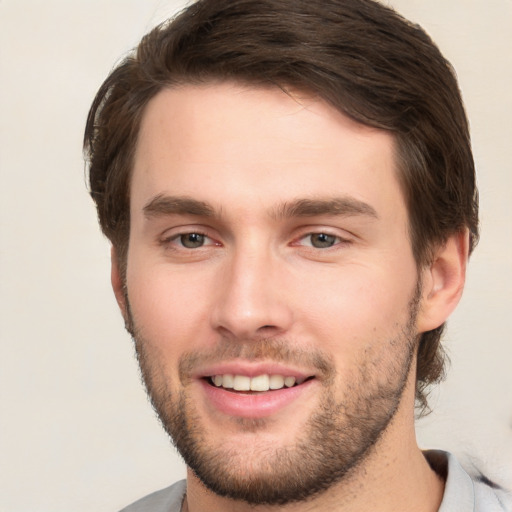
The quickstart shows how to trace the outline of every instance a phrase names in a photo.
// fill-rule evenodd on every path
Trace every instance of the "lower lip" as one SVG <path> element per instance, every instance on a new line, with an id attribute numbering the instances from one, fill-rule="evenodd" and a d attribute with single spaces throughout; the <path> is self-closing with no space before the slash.
<path id="1" fill-rule="evenodd" d="M 311 379 L 298 386 L 254 394 L 239 393 L 227 390 L 221 387 L 216 387 L 203 380 L 201 382 L 203 389 L 210 404 L 214 406 L 218 411 L 226 415 L 247 418 L 263 418 L 273 415 L 302 397 L 304 393 L 308 391 L 314 383 L 314 379 Z"/>

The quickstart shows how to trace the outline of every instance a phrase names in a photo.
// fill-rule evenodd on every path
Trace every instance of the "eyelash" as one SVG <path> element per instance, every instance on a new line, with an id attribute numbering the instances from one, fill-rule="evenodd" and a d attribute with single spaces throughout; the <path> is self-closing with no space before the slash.
<path id="1" fill-rule="evenodd" d="M 187 247 L 183 244 L 183 238 L 187 236 L 195 235 L 207 239 L 212 240 L 213 243 L 206 245 L 221 245 L 217 243 L 207 234 L 199 230 L 190 231 L 174 234 L 168 237 L 163 238 L 160 242 L 161 245 L 168 247 L 172 247 L 174 242 L 178 241 L 179 245 L 179 248 L 174 248 L 177 250 L 192 250 L 204 247 L 206 244 L 202 244 L 195 248 Z"/>
<path id="2" fill-rule="evenodd" d="M 334 249 L 339 246 L 349 245 L 351 242 L 349 239 L 330 233 L 327 231 L 315 231 L 307 233 L 296 239 L 293 245 L 301 245 L 308 248 L 312 250 L 325 251 L 330 249 Z M 313 244 L 312 237 L 316 237 L 314 236 L 319 237 L 323 236 L 327 238 L 332 239 L 332 245 L 321 247 L 317 247 Z M 309 238 L 309 244 L 300 244 L 300 242 Z"/>
<path id="3" fill-rule="evenodd" d="M 174 234 L 171 236 L 164 238 L 160 241 L 160 245 L 177 250 L 182 250 L 191 251 L 200 249 L 206 246 L 220 246 L 221 244 L 215 241 L 205 232 L 197 230 Z M 315 231 L 304 234 L 295 240 L 291 245 L 305 247 L 311 250 L 320 251 L 327 251 L 331 249 L 334 249 L 338 246 L 344 246 L 349 245 L 351 241 L 338 235 L 335 235 L 326 231 Z M 213 243 L 203 243 L 195 247 L 187 247 L 184 243 L 184 237 L 191 236 L 193 235 L 209 240 Z M 332 240 L 332 245 L 328 245 L 323 247 L 315 247 L 311 237 L 325 237 Z M 310 243 L 305 244 L 299 243 L 302 241 L 309 238 Z M 179 244 L 176 248 L 175 242 Z"/>

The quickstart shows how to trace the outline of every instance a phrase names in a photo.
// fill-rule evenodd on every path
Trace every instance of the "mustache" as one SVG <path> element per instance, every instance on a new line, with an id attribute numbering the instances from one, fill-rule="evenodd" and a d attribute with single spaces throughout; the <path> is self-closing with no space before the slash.
<path id="1" fill-rule="evenodd" d="M 253 362 L 269 361 L 311 369 L 326 380 L 332 378 L 336 372 L 332 357 L 317 349 L 305 349 L 295 346 L 291 341 L 282 339 L 240 340 L 223 339 L 219 344 L 209 350 L 189 351 L 181 355 L 179 362 L 179 378 L 182 383 L 187 382 L 198 368 L 208 365 L 215 364 L 235 359 L 241 359 Z"/>

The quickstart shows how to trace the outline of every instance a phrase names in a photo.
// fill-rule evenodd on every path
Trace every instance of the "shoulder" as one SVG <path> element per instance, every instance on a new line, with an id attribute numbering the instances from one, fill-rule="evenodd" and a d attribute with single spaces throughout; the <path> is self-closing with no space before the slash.
<path id="1" fill-rule="evenodd" d="M 186 489 L 186 480 L 181 480 L 171 486 L 153 493 L 122 509 L 120 512 L 180 512 L 183 499 Z"/>
<path id="2" fill-rule="evenodd" d="M 475 468 L 464 468 L 453 454 L 441 451 L 429 451 L 424 453 L 432 468 L 446 480 L 444 497 L 439 512 L 512 512 L 512 493 L 492 481 Z"/>
<path id="3" fill-rule="evenodd" d="M 512 512 L 512 490 L 504 488 L 497 483 L 491 480 L 476 468 L 468 469 L 468 473 L 474 482 L 475 498 L 475 512 L 499 511 Z"/>

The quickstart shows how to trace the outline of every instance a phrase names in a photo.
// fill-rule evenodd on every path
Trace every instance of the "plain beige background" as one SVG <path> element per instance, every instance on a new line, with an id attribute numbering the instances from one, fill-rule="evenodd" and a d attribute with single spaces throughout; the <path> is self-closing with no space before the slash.
<path id="1" fill-rule="evenodd" d="M 184 3 L 159 0 L 0 0 L 0 338 L 0 512 L 104 512 L 117 510 L 124 505 L 183 476 L 185 470 L 153 415 L 140 384 L 130 339 L 124 331 L 109 284 L 109 247 L 96 225 L 95 212 L 86 191 L 81 145 L 85 117 L 93 95 L 113 65 L 149 29 Z M 449 325 L 446 341 L 453 363 L 448 379 L 432 396 L 435 412 L 417 425 L 422 447 L 439 447 L 471 455 L 494 477 L 512 486 L 512 174 L 512 0 L 392 0 L 391 5 L 426 28 L 456 67 L 470 119 L 481 194 L 482 240 L 470 264 L 466 295 Z"/>

